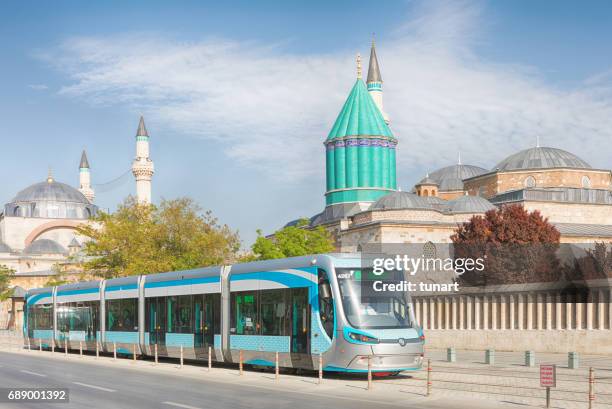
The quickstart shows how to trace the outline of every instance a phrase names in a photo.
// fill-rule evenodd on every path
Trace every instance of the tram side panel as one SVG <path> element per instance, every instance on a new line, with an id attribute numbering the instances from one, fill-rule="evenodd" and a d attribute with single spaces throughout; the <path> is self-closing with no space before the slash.
<path id="1" fill-rule="evenodd" d="M 314 369 L 313 354 L 325 353 L 331 345 L 331 340 L 323 331 L 319 316 L 317 282 L 317 268 L 310 266 L 265 271 L 243 272 L 230 275 L 229 320 L 230 327 L 229 342 L 229 354 L 232 362 L 237 363 L 240 359 L 240 353 L 245 364 L 271 366 L 275 365 L 275 357 L 278 352 L 280 366 L 297 368 Z"/>
<path id="2" fill-rule="evenodd" d="M 81 283 L 58 287 L 56 291 L 55 307 L 56 323 L 56 330 L 55 335 L 56 345 L 63 347 L 67 346 L 70 349 L 78 349 L 81 347 L 85 350 L 95 350 L 96 344 L 100 339 L 99 324 L 100 319 L 99 302 L 99 282 L 92 282 L 88 283 Z"/>
<path id="3" fill-rule="evenodd" d="M 139 276 L 131 276 L 122 278 L 107 280 L 104 290 L 104 317 L 102 317 L 105 321 L 104 342 L 103 346 L 105 351 L 112 353 L 115 347 L 118 354 L 132 354 L 135 346 L 137 355 L 141 353 L 139 342 L 138 314 L 139 302 Z"/>
<path id="4" fill-rule="evenodd" d="M 41 289 L 36 289 L 26 294 L 25 313 L 25 336 L 29 339 L 26 339 L 25 345 L 29 345 L 33 348 L 51 348 L 54 336 L 53 331 L 54 312 L 53 309 L 53 288 L 45 288 Z"/>
<path id="5" fill-rule="evenodd" d="M 221 351 L 221 305 L 220 278 L 218 274 L 200 277 L 196 276 L 189 277 L 177 276 L 173 278 L 165 277 L 157 281 L 147 280 L 144 285 L 144 341 L 143 350 L 150 355 L 154 355 L 156 344 L 158 356 L 180 357 L 182 347 L 184 359 L 197 359 L 204 360 L 208 359 L 208 350 L 210 346 L 213 360 L 222 360 Z"/>

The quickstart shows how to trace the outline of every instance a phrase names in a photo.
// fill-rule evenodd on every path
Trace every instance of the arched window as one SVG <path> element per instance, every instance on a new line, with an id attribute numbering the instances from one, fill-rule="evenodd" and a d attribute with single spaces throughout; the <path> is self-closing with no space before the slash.
<path id="1" fill-rule="evenodd" d="M 583 176 L 582 178 L 581 185 L 582 183 L 582 188 L 589 189 L 587 188 L 591 188 L 591 182 L 589 177 L 587 176 Z"/>
<path id="2" fill-rule="evenodd" d="M 524 183 L 525 187 L 530 188 L 532 188 L 536 186 L 536 181 L 534 177 L 533 176 L 529 176 L 525 179 Z"/>
<path id="3" fill-rule="evenodd" d="M 13 214 L 11 215 L 16 216 L 20 216 L 21 210 L 20 206 L 15 206 L 13 209 Z"/>
<path id="4" fill-rule="evenodd" d="M 423 257 L 426 259 L 434 259 L 436 256 L 436 247 L 434 243 L 430 241 L 429 241 L 424 244 L 423 249 Z"/>
<path id="5" fill-rule="evenodd" d="M 428 195 L 429 197 L 429 193 L 427 189 L 423 190 L 423 196 L 427 197 Z"/>

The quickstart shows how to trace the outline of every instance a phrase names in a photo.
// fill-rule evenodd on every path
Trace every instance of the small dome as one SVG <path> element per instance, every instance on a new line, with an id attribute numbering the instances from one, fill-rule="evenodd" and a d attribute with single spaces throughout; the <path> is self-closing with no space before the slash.
<path id="1" fill-rule="evenodd" d="M 418 182 L 416 186 L 423 185 L 438 185 L 438 182 L 433 179 L 428 175 L 426 177 L 419 182 Z"/>
<path id="2" fill-rule="evenodd" d="M 0 253 L 11 253 L 12 251 L 12 249 L 6 244 L 2 242 L 0 242 Z"/>
<path id="3" fill-rule="evenodd" d="M 429 174 L 429 179 L 437 182 L 440 191 L 451 191 L 462 190 L 464 189 L 463 180 L 469 178 L 483 174 L 487 172 L 486 169 L 476 166 L 470 165 L 456 164 L 439 169 Z"/>
<path id="4" fill-rule="evenodd" d="M 32 255 L 35 254 L 62 254 L 62 255 L 67 253 L 66 249 L 54 240 L 46 239 L 39 239 L 34 241 L 24 249 L 24 253 Z"/>
<path id="5" fill-rule="evenodd" d="M 590 169 L 591 167 L 588 163 L 572 153 L 559 149 L 547 147 L 536 147 L 523 150 L 508 157 L 497 164 L 492 170 L 505 171 L 527 169 L 567 168 L 571 168 Z"/>
<path id="6" fill-rule="evenodd" d="M 372 205 L 371 210 L 400 209 L 431 209 L 431 207 L 427 200 L 413 193 L 397 191 L 397 192 L 390 193 L 380 198 Z"/>
<path id="7" fill-rule="evenodd" d="M 493 204 L 487 200 L 479 196 L 464 195 L 457 198 L 449 202 L 450 208 L 451 213 L 483 213 L 496 208 Z"/>

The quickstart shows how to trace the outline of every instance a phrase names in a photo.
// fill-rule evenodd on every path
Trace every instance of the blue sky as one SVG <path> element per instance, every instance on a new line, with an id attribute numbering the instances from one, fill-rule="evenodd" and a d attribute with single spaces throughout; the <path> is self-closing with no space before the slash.
<path id="1" fill-rule="evenodd" d="M 0 200 L 5 203 L 26 185 L 43 180 L 50 165 L 58 180 L 77 185 L 80 150 L 88 149 L 97 204 L 109 210 L 135 189 L 131 176 L 100 187 L 127 172 L 134 154 L 134 136 L 140 114 L 144 114 L 150 134 L 155 168 L 153 199 L 189 196 L 238 231 L 248 247 L 259 227 L 268 233 L 290 219 L 316 214 L 324 206 L 324 140 L 355 78 L 354 56 L 359 50 L 367 61 L 371 33 L 375 31 L 385 90 L 385 107 L 391 117 L 392 129 L 399 139 L 398 174 L 401 188 L 408 189 L 427 172 L 454 162 L 460 150 L 464 162 L 490 168 L 510 153 L 533 145 L 538 134 L 542 144 L 571 150 L 598 168 L 612 168 L 608 149 L 612 131 L 612 6 L 608 1 L 522 1 L 249 2 L 157 2 L 7 1 L 0 3 L 0 134 L 2 141 Z"/>

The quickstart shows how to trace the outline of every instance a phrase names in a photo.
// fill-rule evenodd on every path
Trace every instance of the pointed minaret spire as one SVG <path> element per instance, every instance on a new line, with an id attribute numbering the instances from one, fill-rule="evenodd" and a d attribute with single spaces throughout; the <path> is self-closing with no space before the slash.
<path id="1" fill-rule="evenodd" d="M 79 190 L 92 204 L 94 199 L 95 195 L 94 191 L 91 186 L 91 178 L 90 167 L 87 156 L 85 150 L 83 150 L 79 166 Z"/>
<path id="2" fill-rule="evenodd" d="M 375 46 L 375 40 L 373 34 L 372 40 L 368 71 L 367 82 L 368 84 L 373 83 L 382 83 L 383 82 L 377 58 Z"/>
<path id="3" fill-rule="evenodd" d="M 370 55 L 367 79 L 366 81 L 368 90 L 384 118 L 386 123 L 389 124 L 389 118 L 384 110 L 383 101 L 383 95 L 382 86 L 383 82 L 377 57 L 375 43 L 373 34 Z"/>
<path id="4" fill-rule="evenodd" d="M 138 128 L 136 136 L 144 136 L 148 137 L 149 136 L 145 125 L 144 118 L 145 117 L 141 116 L 140 119 Z"/>
<path id="5" fill-rule="evenodd" d="M 149 156 L 149 136 L 145 124 L 144 119 L 141 115 L 136 137 L 136 156 L 132 165 L 132 172 L 136 180 L 136 193 L 137 201 L 142 204 L 151 204 L 151 182 L 154 171 L 154 166 L 152 161 Z"/>
<path id="6" fill-rule="evenodd" d="M 458 155 L 458 160 L 457 164 L 460 165 L 462 164 L 461 157 L 461 153 L 459 150 Z"/>
<path id="7" fill-rule="evenodd" d="M 85 169 L 85 168 L 89 169 L 90 168 L 85 150 L 82 151 L 81 159 L 79 167 L 81 169 Z"/>

